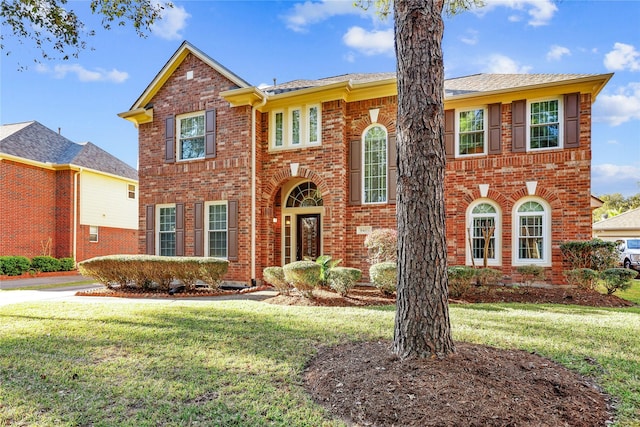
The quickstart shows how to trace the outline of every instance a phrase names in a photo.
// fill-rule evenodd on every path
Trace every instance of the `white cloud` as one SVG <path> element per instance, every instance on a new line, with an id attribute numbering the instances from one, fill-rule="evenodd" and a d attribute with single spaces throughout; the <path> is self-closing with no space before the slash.
<path id="1" fill-rule="evenodd" d="M 61 79 L 65 78 L 68 74 L 75 74 L 79 81 L 84 82 L 106 82 L 121 83 L 127 80 L 129 76 L 128 73 L 120 71 L 115 69 L 109 70 L 98 68 L 94 70 L 89 70 L 78 64 L 69 64 L 55 65 L 53 69 L 41 64 L 35 69 L 39 72 L 45 74 L 52 74 L 56 78 Z"/>
<path id="2" fill-rule="evenodd" d="M 478 31 L 472 29 L 468 29 L 465 33 L 459 37 L 459 40 L 468 45 L 476 45 L 478 42 Z"/>
<path id="3" fill-rule="evenodd" d="M 174 5 L 173 7 L 169 7 L 165 6 L 161 14 L 161 18 L 154 23 L 151 29 L 151 32 L 158 37 L 169 40 L 181 40 L 183 37 L 181 32 L 186 28 L 186 20 L 192 16 L 181 6 Z"/>
<path id="4" fill-rule="evenodd" d="M 594 105 L 594 121 L 607 123 L 612 126 L 617 126 L 628 121 L 635 120 L 640 120 L 640 82 L 631 82 L 627 86 L 619 88 L 614 94 L 600 94 L 597 99 Z"/>
<path id="5" fill-rule="evenodd" d="M 546 56 L 547 60 L 550 61 L 559 61 L 563 56 L 567 55 L 571 55 L 571 51 L 567 48 L 562 46 L 554 45 L 552 45 Z"/>
<path id="6" fill-rule="evenodd" d="M 303 3 L 299 3 L 295 4 L 292 11 L 287 15 L 283 17 L 286 23 L 287 28 L 297 32 L 305 32 L 308 26 L 325 20 L 333 16 L 341 15 L 356 14 L 364 15 L 373 13 L 373 11 L 367 12 L 353 4 L 353 0 L 324 0 L 320 2 L 307 1 Z"/>
<path id="7" fill-rule="evenodd" d="M 640 71 L 640 52 L 637 51 L 634 46 L 622 43 L 615 43 L 612 51 L 606 54 L 604 60 L 604 64 L 607 69 L 611 71 L 620 71 L 624 70 L 635 71 Z"/>
<path id="8" fill-rule="evenodd" d="M 483 15 L 496 7 L 505 7 L 519 11 L 525 11 L 529 16 L 528 24 L 532 26 L 539 26 L 548 25 L 550 21 L 558 10 L 557 6 L 553 0 L 485 0 L 485 6 L 474 10 L 476 14 Z M 522 20 L 518 15 L 511 15 L 508 19 L 513 23 Z"/>
<path id="9" fill-rule="evenodd" d="M 343 42 L 348 46 L 368 55 L 385 54 L 383 53 L 394 54 L 394 33 L 393 29 L 368 31 L 356 26 L 357 27 L 351 27 L 343 37 Z"/>
<path id="10" fill-rule="evenodd" d="M 620 193 L 627 196 L 637 194 L 639 189 L 638 184 L 640 181 L 640 167 L 629 165 L 600 164 L 592 166 L 592 190 L 594 194 L 605 194 Z"/>
<path id="11" fill-rule="evenodd" d="M 521 65 L 514 60 L 506 56 L 499 54 L 493 54 L 484 60 L 482 65 L 483 69 L 482 72 L 488 73 L 505 74 L 517 74 L 528 73 L 532 68 L 531 66 Z"/>

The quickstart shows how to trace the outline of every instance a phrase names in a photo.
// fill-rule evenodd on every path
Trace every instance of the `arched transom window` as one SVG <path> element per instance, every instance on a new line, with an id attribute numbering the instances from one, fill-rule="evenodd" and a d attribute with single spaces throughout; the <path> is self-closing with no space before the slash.
<path id="1" fill-rule="evenodd" d="M 313 182 L 304 182 L 295 187 L 290 193 L 285 204 L 287 208 L 309 207 L 318 206 L 323 206 L 322 195 Z"/>

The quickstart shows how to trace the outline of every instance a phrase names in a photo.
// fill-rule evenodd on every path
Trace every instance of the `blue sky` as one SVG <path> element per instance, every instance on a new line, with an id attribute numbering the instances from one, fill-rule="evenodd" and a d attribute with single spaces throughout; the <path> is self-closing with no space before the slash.
<path id="1" fill-rule="evenodd" d="M 90 50 L 84 50 L 76 60 L 32 62 L 40 55 L 28 41 L 23 44 L 6 37 L 0 65 L 0 123 L 5 124 L 36 120 L 76 142 L 90 141 L 135 167 L 137 163 L 137 131 L 131 123 L 117 117 L 117 113 L 127 111 L 182 42 L 185 39 L 255 86 L 304 78 L 320 78 L 355 72 L 395 71 L 392 20 L 382 21 L 373 14 L 353 7 L 353 0 L 333 1 L 176 1 L 147 38 L 138 38 L 131 26 L 117 27 L 109 31 L 99 29 L 100 19 L 89 14 L 89 1 L 70 1 L 70 5 L 98 35 L 87 39 Z M 618 192 L 628 196 L 640 192 L 640 0 L 616 1 L 486 0 L 486 7 L 446 19 L 443 45 L 446 78 L 483 73 L 616 73 L 595 102 L 592 133 L 593 152 L 592 193 L 598 195 Z M 27 65 L 27 70 L 19 71 L 20 65 Z"/>

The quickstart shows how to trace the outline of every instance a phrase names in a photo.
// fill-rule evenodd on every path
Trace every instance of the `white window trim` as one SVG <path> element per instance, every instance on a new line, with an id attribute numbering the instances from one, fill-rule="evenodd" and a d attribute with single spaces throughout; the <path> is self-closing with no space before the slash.
<path id="1" fill-rule="evenodd" d="M 221 200 L 219 201 L 211 201 L 205 202 L 205 228 L 205 235 L 204 250 L 205 256 L 209 257 L 210 249 L 210 240 L 209 235 L 210 231 L 222 231 L 220 230 L 211 230 L 209 227 L 209 210 L 210 206 L 217 205 L 224 205 L 226 208 L 226 230 L 225 228 L 227 245 L 226 251 L 227 257 L 216 257 L 223 259 L 228 259 L 229 249 L 229 219 L 228 200 Z"/>
<path id="2" fill-rule="evenodd" d="M 205 147 L 206 152 L 206 121 L 205 110 L 200 111 L 182 114 L 175 117 L 175 151 L 176 161 L 184 161 L 182 162 L 204 159 L 205 155 L 203 152 L 203 156 L 184 159 L 181 156 L 181 141 L 180 136 L 181 124 L 181 120 L 193 117 L 203 116 L 204 122 L 204 131 L 203 135 Z"/>
<path id="3" fill-rule="evenodd" d="M 378 123 L 375 123 L 368 126 L 363 132 L 361 138 L 361 177 L 362 205 L 376 205 L 387 204 L 389 200 L 389 172 L 388 174 L 389 166 L 389 134 L 386 127 Z M 385 200 L 381 202 L 366 202 L 365 191 L 365 152 L 366 148 L 365 139 L 366 135 L 370 129 L 378 126 L 384 130 L 386 138 L 386 181 Z"/>
<path id="4" fill-rule="evenodd" d="M 99 241 L 99 227 L 97 226 L 89 226 L 89 242 L 92 243 L 98 243 Z M 93 240 L 92 241 L 91 236 L 95 234 L 95 240 Z M 95 229 L 95 233 L 92 233 L 92 229 Z"/>
<path id="5" fill-rule="evenodd" d="M 531 151 L 536 152 L 554 150 L 562 149 L 564 140 L 564 114 L 563 97 L 548 97 L 546 98 L 542 98 L 527 100 L 526 111 L 526 148 L 527 152 Z M 547 101 L 558 101 L 558 147 L 531 148 L 531 104 Z"/>
<path id="6" fill-rule="evenodd" d="M 269 113 L 269 151 L 275 151 L 297 149 L 305 147 L 318 146 L 322 145 L 322 111 L 321 104 L 304 104 L 281 109 L 274 110 Z M 310 142 L 310 110 L 317 107 L 317 128 L 317 142 Z M 299 127 L 300 142 L 296 144 L 292 144 L 293 130 L 293 111 L 300 111 L 300 120 Z M 276 146 L 276 132 L 275 119 L 277 113 L 281 113 L 283 118 L 283 125 L 282 134 L 283 140 L 281 146 Z"/>
<path id="7" fill-rule="evenodd" d="M 176 204 L 156 204 L 155 221 L 155 237 L 154 235 L 155 243 L 155 251 L 156 255 L 160 255 L 160 232 L 161 234 L 160 227 L 160 210 L 163 208 L 176 208 Z M 175 235 L 175 228 L 174 233 Z"/>
<path id="8" fill-rule="evenodd" d="M 552 250 L 551 239 L 551 207 L 544 199 L 537 197 L 524 197 L 514 205 L 512 213 L 512 266 L 533 265 L 538 265 L 544 267 L 550 267 L 552 263 L 551 248 Z M 518 209 L 525 203 L 532 201 L 538 203 L 545 209 L 542 215 L 543 251 L 543 258 L 539 259 L 523 259 L 519 258 L 519 239 L 520 235 L 519 224 L 519 216 Z"/>
<path id="9" fill-rule="evenodd" d="M 488 266 L 502 266 L 502 210 L 500 207 L 494 200 L 486 198 L 481 198 L 473 201 L 468 207 L 466 213 L 466 219 L 467 229 L 464 234 L 467 236 L 465 245 L 466 249 L 465 254 L 465 259 L 466 265 L 472 265 L 472 249 L 470 245 L 470 239 L 473 237 L 468 235 L 472 229 L 474 216 L 472 212 L 475 207 L 485 203 L 491 205 L 496 209 L 495 218 L 495 228 L 494 232 L 495 246 L 495 258 L 488 258 L 487 262 Z M 484 258 L 475 258 L 474 261 L 475 265 L 482 267 L 484 262 Z"/>
<path id="10" fill-rule="evenodd" d="M 486 106 L 478 106 L 461 109 L 455 109 L 455 157 L 463 157 L 486 156 L 488 152 L 488 110 Z M 464 154 L 460 154 L 460 113 L 470 111 L 474 111 L 477 110 L 483 110 L 483 122 L 484 144 L 483 151 L 482 153 Z"/>

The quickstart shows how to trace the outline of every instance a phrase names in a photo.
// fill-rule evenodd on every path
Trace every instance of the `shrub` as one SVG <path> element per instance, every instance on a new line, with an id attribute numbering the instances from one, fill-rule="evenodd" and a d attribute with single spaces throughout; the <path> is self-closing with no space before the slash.
<path id="1" fill-rule="evenodd" d="M 581 288 L 586 289 L 595 290 L 597 286 L 598 282 L 598 273 L 594 270 L 587 268 L 579 268 L 565 271 L 564 270 L 563 274 L 570 285 Z"/>
<path id="2" fill-rule="evenodd" d="M 532 285 L 534 281 L 539 280 L 544 280 L 545 276 L 545 272 L 543 267 L 536 265 L 525 265 L 516 267 L 516 271 L 521 275 L 524 281 L 528 286 Z"/>
<path id="3" fill-rule="evenodd" d="M 0 262 L 2 274 L 9 276 L 17 276 L 21 275 L 27 271 L 31 268 L 31 261 L 27 258 L 23 256 L 0 256 Z"/>
<path id="4" fill-rule="evenodd" d="M 493 285 L 497 284 L 502 277 L 502 273 L 500 270 L 488 268 L 475 269 L 475 274 L 478 284 L 482 286 Z"/>
<path id="5" fill-rule="evenodd" d="M 31 268 L 39 272 L 55 272 L 60 271 L 61 267 L 60 261 L 50 256 L 34 256 L 31 261 Z"/>
<path id="6" fill-rule="evenodd" d="M 598 239 L 593 239 L 589 241 L 571 241 L 563 243 L 560 246 L 563 258 L 569 265 L 570 269 L 585 268 L 589 268 L 598 271 L 602 271 L 616 266 L 619 261 L 617 248 L 615 242 L 609 242 Z"/>
<path id="7" fill-rule="evenodd" d="M 449 295 L 455 298 L 460 297 L 471 287 L 475 274 L 475 269 L 467 266 L 452 266 L 447 268 L 449 288 Z"/>
<path id="8" fill-rule="evenodd" d="M 313 261 L 297 261 L 287 264 L 283 267 L 285 279 L 297 290 L 304 296 L 310 298 L 314 289 L 319 285 L 320 281 L 321 266 Z"/>
<path id="9" fill-rule="evenodd" d="M 273 267 L 268 267 L 263 270 L 263 277 L 264 281 L 270 284 L 278 290 L 282 294 L 288 295 L 291 289 L 291 285 L 286 281 L 283 268 L 278 266 Z"/>
<path id="10" fill-rule="evenodd" d="M 373 264 L 390 261 L 395 262 L 397 261 L 397 231 L 392 229 L 375 229 L 365 238 L 364 245 L 368 250 L 369 261 Z"/>
<path id="11" fill-rule="evenodd" d="M 344 267 L 333 267 L 328 274 L 328 282 L 330 287 L 342 296 L 346 296 L 349 290 L 353 288 L 362 275 L 362 271 L 356 268 Z"/>
<path id="12" fill-rule="evenodd" d="M 74 259 L 69 257 L 65 257 L 60 259 L 60 271 L 71 271 L 75 269 L 75 261 Z"/>
<path id="13" fill-rule="evenodd" d="M 382 291 L 385 294 L 391 294 L 396 291 L 397 281 L 397 268 L 395 262 L 387 261 L 385 262 L 377 263 L 371 266 L 369 271 L 369 275 L 375 287 Z"/>
<path id="14" fill-rule="evenodd" d="M 211 287 L 218 287 L 223 276 L 226 272 L 228 267 L 228 261 L 216 258 L 202 257 L 169 257 L 142 255 L 113 255 L 93 258 L 79 263 L 80 273 L 94 278 L 109 288 L 115 285 L 147 288 L 154 285 L 160 289 L 165 290 L 169 289 L 173 281 L 178 280 L 188 288 L 194 287 L 198 279 Z"/>
<path id="15" fill-rule="evenodd" d="M 603 284 L 607 290 L 607 294 L 610 295 L 619 290 L 627 290 L 632 284 L 632 279 L 636 278 L 637 272 L 631 269 L 619 268 L 611 268 L 603 271 L 600 274 Z"/>
<path id="16" fill-rule="evenodd" d="M 332 260 L 332 257 L 328 255 L 321 255 L 314 261 L 321 266 L 320 277 L 320 281 L 322 286 L 327 285 L 328 273 L 330 269 L 336 267 L 342 261 L 341 259 L 337 260 Z"/>

